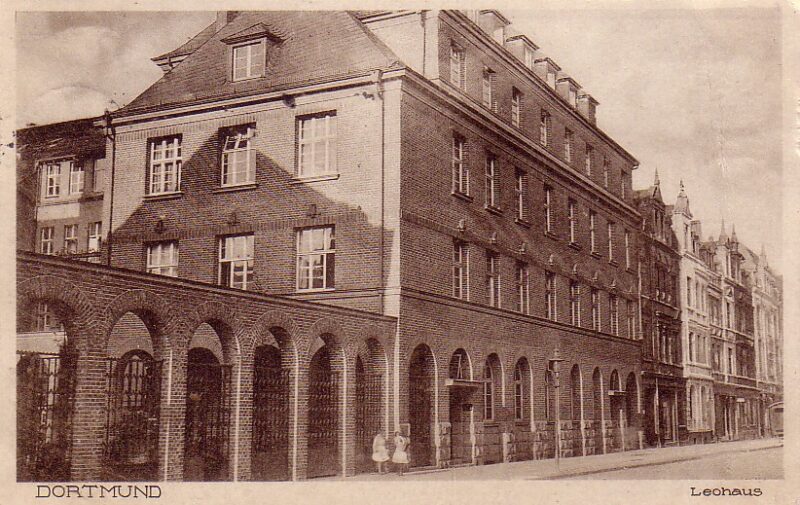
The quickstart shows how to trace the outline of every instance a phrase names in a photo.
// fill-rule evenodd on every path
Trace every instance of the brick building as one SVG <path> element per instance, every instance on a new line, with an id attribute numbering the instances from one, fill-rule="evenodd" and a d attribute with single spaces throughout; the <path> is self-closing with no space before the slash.
<path id="1" fill-rule="evenodd" d="M 657 171 L 654 184 L 648 188 L 635 191 L 634 197 L 643 220 L 643 225 L 639 238 L 641 312 L 642 334 L 642 367 L 643 407 L 645 415 L 645 439 L 648 444 L 659 446 L 677 443 L 686 436 L 685 383 L 683 376 L 683 354 L 681 334 L 680 305 L 678 292 L 680 269 L 680 256 L 678 241 L 672 228 L 672 206 L 665 205 L 661 193 Z"/>
<path id="2" fill-rule="evenodd" d="M 647 409 L 641 400 L 642 344 L 640 338 L 638 278 L 641 219 L 630 183 L 637 161 L 596 125 L 596 101 L 498 11 L 373 12 L 225 12 L 187 44 L 154 60 L 166 74 L 127 106 L 94 124 L 108 136 L 103 158 L 115 175 L 106 179 L 102 204 L 105 261 L 112 267 L 78 266 L 82 279 L 113 277 L 137 292 L 155 292 L 192 316 L 185 328 L 160 328 L 156 301 L 109 312 L 94 352 L 122 375 L 150 385 L 159 376 L 160 424 L 145 423 L 154 395 L 134 391 L 134 409 L 105 408 L 119 417 L 91 429 L 108 436 L 105 445 L 78 437 L 84 449 L 73 448 L 72 478 L 99 478 L 97 462 L 111 462 L 119 477 L 200 480 L 301 478 L 363 471 L 373 430 L 404 431 L 412 439 L 412 466 L 436 466 L 603 453 L 641 446 Z M 329 328 L 299 342 L 285 324 L 262 325 L 263 345 L 244 347 L 241 330 L 224 315 L 228 307 L 253 326 L 249 303 L 295 303 L 287 318 L 308 320 L 314 308 L 352 321 L 347 339 Z M 131 429 L 156 437 L 148 454 L 132 453 L 118 440 Z M 205 306 L 209 298 L 219 304 L 210 317 L 191 315 L 193 303 Z M 108 304 L 114 287 L 102 284 L 101 305 Z M 380 326 L 380 338 L 365 338 L 369 325 Z M 46 276 L 56 276 L 56 263 L 46 263 Z M 91 395 L 117 397 L 100 387 Z M 26 259 L 22 270 L 41 268 Z"/>

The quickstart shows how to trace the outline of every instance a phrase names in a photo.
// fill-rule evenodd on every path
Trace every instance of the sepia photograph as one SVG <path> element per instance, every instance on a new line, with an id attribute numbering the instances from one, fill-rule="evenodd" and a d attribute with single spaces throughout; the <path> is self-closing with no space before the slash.
<path id="1" fill-rule="evenodd" d="M 538 481 L 635 481 L 643 504 L 668 495 L 646 496 L 648 480 L 679 486 L 677 501 L 742 496 L 792 504 L 800 495 L 767 496 L 768 484 L 800 472 L 784 448 L 784 380 L 798 375 L 784 352 L 784 289 L 797 290 L 784 216 L 788 166 L 796 167 L 797 134 L 786 148 L 786 116 L 796 114 L 797 98 L 787 94 L 787 39 L 797 26 L 796 11 L 782 2 L 663 3 L 567 1 L 502 5 L 502 9 L 343 9 L 265 3 L 232 10 L 154 4 L 65 10 L 17 5 L 13 17 L 15 109 L 5 111 L 5 173 L 14 165 L 16 229 L 9 232 L 8 285 L 15 276 L 15 325 L 15 417 L 16 493 L 29 499 L 110 498 L 180 500 L 175 482 L 215 483 L 206 489 L 223 496 L 285 480 L 294 494 L 320 482 L 386 490 L 474 482 L 487 494 L 500 481 L 535 491 Z M 437 503 L 456 503 L 458 496 L 439 495 Z M 629 503 L 621 496 L 603 503 Z"/>

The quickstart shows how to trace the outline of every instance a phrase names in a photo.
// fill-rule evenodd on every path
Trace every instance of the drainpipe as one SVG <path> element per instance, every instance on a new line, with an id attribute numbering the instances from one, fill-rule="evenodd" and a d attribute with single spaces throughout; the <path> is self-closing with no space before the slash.
<path id="1" fill-rule="evenodd" d="M 115 169 L 116 137 L 115 129 L 112 123 L 113 118 L 107 109 L 104 114 L 105 126 L 105 135 L 107 139 L 111 141 L 111 166 L 109 190 L 109 214 L 108 227 L 107 250 L 107 265 L 111 266 L 113 239 L 113 215 L 114 193 Z"/>
<path id="2" fill-rule="evenodd" d="M 380 100 L 381 112 L 381 127 L 380 131 L 381 153 L 381 178 L 380 227 L 380 264 L 379 295 L 379 310 L 382 315 L 385 311 L 385 284 L 384 280 L 385 274 L 385 186 L 385 124 L 385 105 L 382 75 L 382 70 L 378 69 L 375 73 L 376 99 Z"/>

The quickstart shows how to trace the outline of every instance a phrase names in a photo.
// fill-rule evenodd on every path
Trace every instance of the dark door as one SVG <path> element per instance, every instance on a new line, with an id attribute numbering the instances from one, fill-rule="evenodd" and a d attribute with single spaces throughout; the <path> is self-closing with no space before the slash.
<path id="1" fill-rule="evenodd" d="M 187 371 L 184 480 L 189 481 L 213 481 L 226 480 L 228 476 L 228 444 L 230 420 L 230 366 L 221 364 L 210 350 L 202 348 L 190 349 Z"/>
<path id="2" fill-rule="evenodd" d="M 312 359 L 309 374 L 308 447 L 308 478 L 338 475 L 340 470 L 339 453 L 339 411 L 338 407 L 339 387 L 338 374 L 333 372 L 327 345 L 318 351 Z"/>
<path id="3" fill-rule="evenodd" d="M 256 349 L 254 370 L 253 413 L 252 479 L 257 481 L 286 480 L 290 479 L 289 458 L 289 370 L 281 367 L 281 353 L 276 347 L 264 346 Z"/>
<path id="4" fill-rule="evenodd" d="M 381 415 L 383 411 L 382 407 L 383 375 L 367 370 L 359 356 L 356 361 L 356 396 L 355 401 L 356 411 L 356 469 L 360 472 L 369 472 L 377 469 L 372 459 L 372 443 L 375 436 L 381 428 Z"/>

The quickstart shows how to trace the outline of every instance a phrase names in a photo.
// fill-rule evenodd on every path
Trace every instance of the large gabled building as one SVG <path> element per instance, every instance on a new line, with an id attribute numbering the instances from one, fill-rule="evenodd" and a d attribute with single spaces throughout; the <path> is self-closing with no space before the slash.
<path id="1" fill-rule="evenodd" d="M 300 478 L 363 471 L 374 430 L 401 431 L 410 435 L 413 466 L 436 466 L 603 453 L 640 447 L 643 441 L 637 241 L 641 221 L 630 183 L 637 161 L 596 125 L 596 101 L 498 11 L 328 12 L 226 12 L 183 47 L 154 59 L 165 75 L 129 104 L 96 123 L 108 136 L 104 158 L 113 171 L 103 198 L 104 261 L 114 267 L 184 280 L 207 289 L 223 307 L 231 288 L 397 318 L 391 337 L 353 323 L 310 325 L 305 309 L 271 321 L 252 349 L 237 327 L 258 319 L 235 304 L 170 329 L 177 335 L 163 340 L 156 305 L 144 292 L 130 296 L 145 307 L 109 315 L 111 328 L 99 352 L 143 375 L 143 385 L 160 369 L 161 395 L 145 395 L 168 413 L 175 433 L 159 424 L 105 426 L 110 439 L 102 453 L 108 469 L 143 472 L 142 454 L 111 443 L 126 430 L 140 429 L 144 438 L 158 434 L 147 475 L 186 480 Z M 159 287 L 163 277 L 130 275 L 135 283 Z M 86 455 L 99 453 L 90 441 L 80 440 Z M 231 430 L 207 429 L 222 420 Z M 162 281 L 173 297 L 172 279 Z M 93 476 L 88 462 L 80 475 Z"/>

